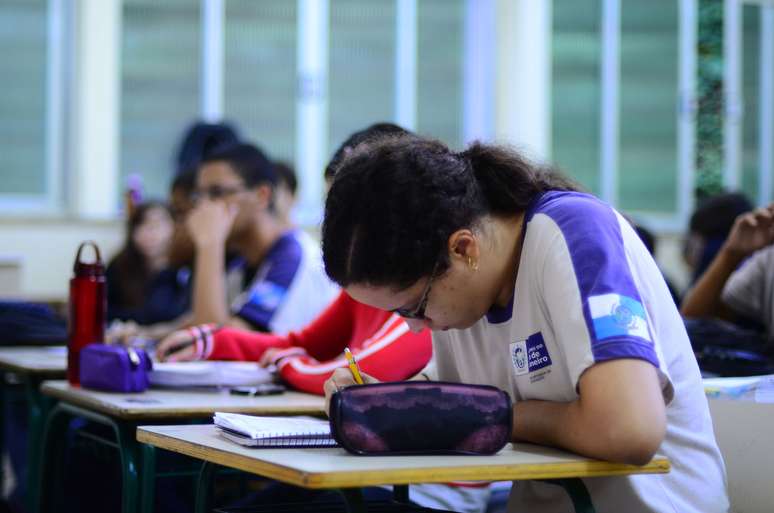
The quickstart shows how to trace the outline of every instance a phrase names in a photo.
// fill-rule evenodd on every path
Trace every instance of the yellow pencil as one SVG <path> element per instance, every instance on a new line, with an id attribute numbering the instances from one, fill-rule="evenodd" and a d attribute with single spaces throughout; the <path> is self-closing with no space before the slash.
<path id="1" fill-rule="evenodd" d="M 349 367 L 354 379 L 355 379 L 356 383 L 360 385 L 364 384 L 358 365 L 354 357 L 349 348 L 345 348 L 344 351 L 345 356 L 348 362 Z"/>

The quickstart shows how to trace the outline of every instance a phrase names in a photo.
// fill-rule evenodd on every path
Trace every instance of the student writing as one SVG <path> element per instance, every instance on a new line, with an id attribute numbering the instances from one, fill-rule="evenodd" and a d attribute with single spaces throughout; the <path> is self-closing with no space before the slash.
<path id="1" fill-rule="evenodd" d="M 556 446 L 595 458 L 642 465 L 658 452 L 672 460 L 672 471 L 665 475 L 601 477 L 585 481 L 595 507 L 599 512 L 726 512 L 728 508 L 724 466 L 715 439 L 698 368 L 681 319 L 657 266 L 630 225 L 614 209 L 590 195 L 576 192 L 575 186 L 553 171 L 531 164 L 513 150 L 476 143 L 464 152 L 453 152 L 437 141 L 403 136 L 358 148 L 341 163 L 327 200 L 323 228 L 323 257 L 328 274 L 358 302 L 400 313 L 414 330 L 433 329 L 434 377 L 442 380 L 495 385 L 510 393 L 514 401 L 513 440 Z M 572 509 L 562 488 L 531 480 L 514 485 L 509 503 L 512 511 L 560 512 Z M 339 370 L 325 386 L 327 394 L 353 382 L 349 371 Z"/>

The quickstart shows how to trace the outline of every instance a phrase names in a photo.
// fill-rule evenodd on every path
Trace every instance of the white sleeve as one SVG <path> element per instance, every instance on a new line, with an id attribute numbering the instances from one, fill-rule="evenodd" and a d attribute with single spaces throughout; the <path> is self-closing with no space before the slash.
<path id="1" fill-rule="evenodd" d="M 759 251 L 754 254 L 738 269 L 730 276 L 723 290 L 721 298 L 724 303 L 738 314 L 761 322 L 765 321 L 766 316 L 763 310 L 766 303 L 765 293 L 766 289 L 766 276 L 769 269 L 769 263 L 774 263 L 774 246 Z"/>

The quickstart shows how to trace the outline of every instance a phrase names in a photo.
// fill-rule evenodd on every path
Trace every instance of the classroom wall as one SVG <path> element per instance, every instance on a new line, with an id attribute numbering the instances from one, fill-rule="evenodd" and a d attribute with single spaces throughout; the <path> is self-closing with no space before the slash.
<path id="1" fill-rule="evenodd" d="M 72 266 L 79 243 L 90 238 L 98 243 L 104 260 L 108 259 L 121 247 L 123 240 L 123 222 L 118 220 L 109 221 L 14 219 L 0 219 L 0 271 L 0 298 L 19 297 L 44 300 L 65 300 L 68 292 L 68 281 L 72 272 Z M 91 258 L 90 250 L 87 257 Z"/>

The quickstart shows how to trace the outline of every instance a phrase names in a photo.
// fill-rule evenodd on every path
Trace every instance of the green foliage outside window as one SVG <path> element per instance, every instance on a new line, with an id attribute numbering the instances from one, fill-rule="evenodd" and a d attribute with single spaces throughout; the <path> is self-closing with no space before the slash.
<path id="1" fill-rule="evenodd" d="M 719 193 L 722 189 L 723 139 L 723 89 L 722 85 L 723 71 L 723 2 L 719 0 L 701 0 L 699 4 L 698 55 L 698 71 L 697 92 L 698 98 L 697 129 L 696 194 L 698 199 Z"/>

